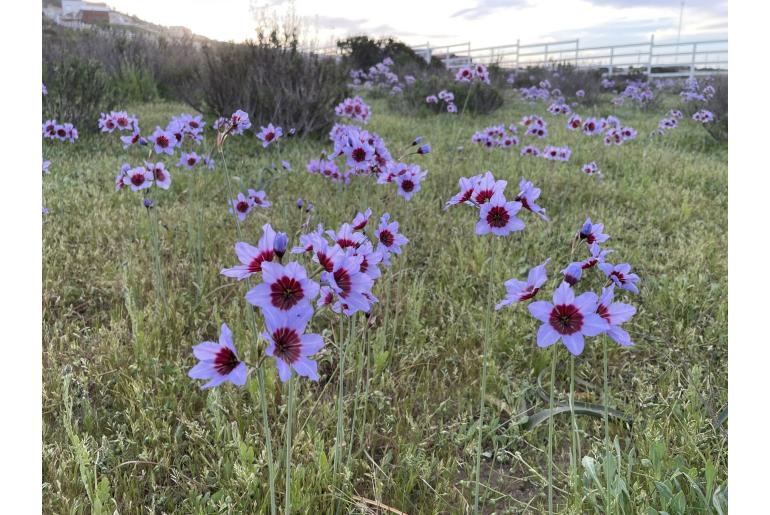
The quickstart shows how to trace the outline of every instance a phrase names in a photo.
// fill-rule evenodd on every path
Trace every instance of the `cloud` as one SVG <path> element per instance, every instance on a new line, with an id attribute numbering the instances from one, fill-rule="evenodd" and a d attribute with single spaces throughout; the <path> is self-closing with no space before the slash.
<path id="1" fill-rule="evenodd" d="M 593 5 L 600 6 L 606 6 L 620 8 L 650 7 L 665 8 L 669 8 L 678 12 L 680 8 L 681 2 L 676 0 L 589 0 Z M 700 12 L 707 11 L 711 13 L 723 16 L 727 15 L 727 0 L 684 0 L 685 11 L 692 9 L 696 9 Z"/>
<path id="2" fill-rule="evenodd" d="M 451 15 L 451 17 L 459 17 L 471 20 L 482 18 L 490 15 L 499 10 L 517 7 L 524 7 L 528 5 L 527 0 L 477 0 L 476 6 L 458 11 Z"/>

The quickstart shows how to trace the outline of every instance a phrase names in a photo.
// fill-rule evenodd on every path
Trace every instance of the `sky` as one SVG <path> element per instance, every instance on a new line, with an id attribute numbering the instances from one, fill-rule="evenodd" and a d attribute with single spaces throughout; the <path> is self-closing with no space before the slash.
<path id="1" fill-rule="evenodd" d="M 411 45 L 442 45 L 471 42 L 474 48 L 512 44 L 519 40 L 524 44 L 580 38 L 581 46 L 590 46 L 647 41 L 653 33 L 658 42 L 676 42 L 682 0 L 454 0 L 432 1 L 396 0 L 355 2 L 336 0 L 106 0 L 115 9 L 161 25 L 182 25 L 203 36 L 224 41 L 240 41 L 254 36 L 259 12 L 283 17 L 289 8 L 301 19 L 305 38 L 319 47 L 331 46 L 334 40 L 353 35 L 393 36 Z M 727 37 L 727 0 L 685 0 L 680 41 L 696 39 L 721 39 Z"/>

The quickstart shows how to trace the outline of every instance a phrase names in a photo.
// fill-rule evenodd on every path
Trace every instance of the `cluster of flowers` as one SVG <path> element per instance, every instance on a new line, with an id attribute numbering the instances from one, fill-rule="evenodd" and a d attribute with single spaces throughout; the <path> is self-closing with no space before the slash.
<path id="1" fill-rule="evenodd" d="M 569 160 L 572 150 L 567 146 L 560 147 L 549 145 L 544 147 L 540 155 L 545 159 L 555 161 L 561 161 L 565 162 Z"/>
<path id="2" fill-rule="evenodd" d="M 171 176 L 169 172 L 165 167 L 164 163 L 159 161 L 155 163 L 145 161 L 143 165 L 137 167 L 133 167 L 126 162 L 122 165 L 118 174 L 115 178 L 115 192 L 119 191 L 125 188 L 135 192 L 147 189 L 154 185 L 160 189 L 168 190 L 171 184 Z"/>
<path id="3" fill-rule="evenodd" d="M 397 73 L 392 72 L 390 68 L 394 63 L 391 58 L 386 57 L 383 61 L 369 68 L 368 73 L 361 70 L 352 70 L 350 73 L 354 87 L 363 87 L 367 89 L 372 89 L 376 88 L 383 89 L 389 89 L 391 94 L 398 94 L 402 92 L 405 86 L 413 85 L 416 80 L 412 75 L 405 75 L 402 83 Z"/>
<path id="4" fill-rule="evenodd" d="M 434 104 L 438 105 L 440 101 L 446 104 L 446 108 L 447 112 L 452 113 L 457 113 L 457 107 L 454 101 L 454 95 L 451 91 L 443 90 L 436 95 L 429 95 L 426 99 L 427 104 Z"/>
<path id="5" fill-rule="evenodd" d="M 669 111 L 668 116 L 663 118 L 659 121 L 658 126 L 653 132 L 653 134 L 663 135 L 667 133 L 667 131 L 677 128 L 679 124 L 679 120 L 683 119 L 684 116 L 682 112 L 678 110 L 673 109 Z"/>
<path id="6" fill-rule="evenodd" d="M 570 107 L 566 104 L 562 102 L 556 102 L 551 104 L 548 108 L 548 112 L 554 115 L 569 115 L 572 111 Z"/>
<path id="7" fill-rule="evenodd" d="M 607 78 L 603 78 L 601 82 L 601 87 L 604 89 L 611 89 L 615 88 L 616 84 L 615 81 Z"/>
<path id="8" fill-rule="evenodd" d="M 362 123 L 367 123 L 370 117 L 370 107 L 365 103 L 361 97 L 356 96 L 353 98 L 347 98 L 334 109 L 337 116 L 353 119 Z"/>
<path id="9" fill-rule="evenodd" d="M 654 95 L 648 84 L 638 81 L 633 81 L 628 84 L 624 90 L 619 96 L 612 100 L 615 105 L 623 105 L 625 99 L 627 98 L 640 105 L 645 105 L 653 101 Z"/>
<path id="10" fill-rule="evenodd" d="M 620 345 L 627 346 L 633 345 L 630 335 L 620 326 L 629 320 L 637 311 L 633 306 L 614 301 L 615 288 L 638 294 L 637 282 L 639 277 L 631 272 L 631 266 L 626 263 L 615 265 L 605 262 L 606 255 L 613 251 L 598 246 L 610 237 L 603 232 L 603 224 L 593 224 L 589 218 L 576 235 L 576 239 L 586 243 L 590 254 L 585 260 L 571 263 L 562 272 L 564 279 L 553 295 L 552 302 L 538 301 L 530 303 L 527 309 L 533 317 L 542 323 L 536 334 L 537 345 L 542 348 L 550 346 L 560 340 L 573 355 L 579 355 L 584 351 L 585 338 L 606 334 Z M 527 281 L 512 279 L 505 281 L 506 297 L 495 306 L 497 310 L 516 303 L 528 301 L 535 298 L 547 280 L 546 266 L 550 263 L 550 258 L 529 270 Z M 572 288 L 581 280 L 584 271 L 597 267 L 609 281 L 600 295 L 588 291 L 576 296 Z"/>
<path id="11" fill-rule="evenodd" d="M 70 123 L 59 124 L 55 119 L 45 121 L 42 126 L 42 134 L 43 138 L 52 140 L 67 141 L 73 144 L 77 138 L 78 140 L 78 130 Z"/>
<path id="12" fill-rule="evenodd" d="M 244 221 L 248 215 L 253 209 L 258 207 L 266 209 L 270 207 L 271 203 L 267 200 L 265 191 L 256 191 L 252 189 L 248 189 L 246 196 L 241 192 L 238 193 L 236 198 L 230 201 L 231 206 L 228 212 L 235 214 L 240 221 Z"/>
<path id="13" fill-rule="evenodd" d="M 541 87 L 535 86 L 529 87 L 523 87 L 519 88 L 519 92 L 523 99 L 531 101 L 542 100 L 547 100 L 550 98 L 551 94 L 549 90 Z"/>
<path id="14" fill-rule="evenodd" d="M 479 219 L 476 225 L 476 235 L 491 234 L 499 236 L 506 236 L 511 233 L 525 229 L 525 223 L 515 215 L 523 208 L 537 215 L 544 220 L 549 221 L 544 209 L 535 202 L 540 196 L 541 190 L 528 181 L 522 178 L 519 184 L 519 192 L 512 201 L 506 200 L 504 193 L 507 181 L 495 179 L 491 171 L 487 171 L 484 175 L 478 175 L 468 178 L 462 176 L 459 180 L 460 191 L 446 203 L 445 210 L 454 205 L 464 204 L 479 208 Z"/>
<path id="15" fill-rule="evenodd" d="M 713 122 L 714 116 L 712 112 L 704 109 L 702 109 L 693 114 L 692 119 L 700 123 L 705 124 Z"/>
<path id="16" fill-rule="evenodd" d="M 408 200 L 419 191 L 421 182 L 428 174 L 417 165 L 399 162 L 393 158 L 381 138 L 377 135 L 355 126 L 337 124 L 331 131 L 330 138 L 334 144 L 334 151 L 330 158 L 325 157 L 311 160 L 306 167 L 310 174 L 319 174 L 337 182 L 349 183 L 353 175 L 376 175 L 378 184 L 396 183 L 399 195 Z M 415 150 L 406 155 L 425 155 L 431 152 L 431 145 L 422 143 L 422 137 L 416 137 L 410 146 Z M 334 160 L 345 158 L 346 170 L 342 173 Z"/>
<path id="17" fill-rule="evenodd" d="M 535 136 L 538 138 L 543 139 L 548 136 L 547 124 L 544 119 L 536 115 L 526 115 L 520 121 L 520 125 L 526 129 L 525 136 Z"/>
<path id="18" fill-rule="evenodd" d="M 455 75 L 455 80 L 458 82 L 463 82 L 470 83 L 476 81 L 486 84 L 491 84 L 490 79 L 489 72 L 486 66 L 482 64 L 477 64 L 474 66 L 464 66 L 458 69 Z"/>
<path id="19" fill-rule="evenodd" d="M 516 135 L 517 127 L 514 123 L 506 127 L 503 123 L 499 125 L 488 127 L 473 134 L 471 138 L 472 142 L 483 146 L 487 148 L 494 148 L 498 147 L 507 148 L 519 145 L 519 137 Z"/>
<path id="20" fill-rule="evenodd" d="M 241 264 L 220 271 L 222 275 L 241 280 L 261 273 L 261 282 L 247 292 L 244 298 L 251 304 L 260 309 L 265 323 L 265 331 L 261 334 L 268 344 L 264 354 L 274 358 L 280 379 L 285 382 L 289 380 L 293 370 L 297 375 L 318 381 L 317 363 L 309 358 L 323 348 L 323 338 L 317 334 L 304 334 L 314 314 L 313 300 L 319 310 L 328 305 L 335 312 L 350 316 L 357 312 L 368 312 L 378 299 L 372 294 L 372 287 L 381 274 L 380 266 L 390 267 L 392 255 L 398 255 L 408 239 L 398 232 L 398 222 L 391 221 L 388 213 L 383 214 L 372 242 L 364 232 L 372 212 L 369 208 L 363 213 L 358 213 L 352 222 L 343 224 L 338 230 L 324 230 L 321 225 L 313 232 L 300 236 L 300 245 L 291 249 L 291 254 L 309 256 L 320 273 L 320 283 L 313 280 L 298 261 L 282 262 L 290 244 L 286 233 L 276 233 L 268 223 L 263 226 L 263 233 L 256 247 L 244 242 L 235 243 L 235 252 Z M 247 365 L 238 358 L 229 329 L 224 323 L 219 344 L 205 341 L 192 349 L 199 362 L 188 374 L 191 378 L 209 380 L 202 388 L 214 387 L 228 380 L 239 387 L 245 384 L 248 372 Z"/>
<path id="21" fill-rule="evenodd" d="M 101 113 L 100 117 L 98 121 L 98 126 L 103 133 L 111 133 L 116 130 L 121 131 L 134 131 L 135 127 L 138 129 L 138 120 L 134 114 L 129 115 L 126 111 L 112 111 L 109 113 Z"/>
<path id="22" fill-rule="evenodd" d="M 715 93 L 715 89 L 711 84 L 701 88 L 700 84 L 695 76 L 684 80 L 683 88 L 680 95 L 684 102 L 704 102 L 713 97 Z"/>

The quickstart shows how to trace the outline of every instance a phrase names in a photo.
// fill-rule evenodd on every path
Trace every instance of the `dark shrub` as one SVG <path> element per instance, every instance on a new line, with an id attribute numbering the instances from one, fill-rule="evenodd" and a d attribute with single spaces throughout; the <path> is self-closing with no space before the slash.
<path id="1" fill-rule="evenodd" d="M 715 140 L 721 142 L 728 142 L 728 75 L 716 75 L 709 83 L 715 90 L 713 95 L 707 99 L 705 108 L 713 113 L 714 117 L 714 121 L 709 124 L 705 124 L 704 127 Z"/>
<path id="2" fill-rule="evenodd" d="M 351 37 L 337 42 L 337 46 L 342 50 L 345 57 L 346 64 L 353 69 L 367 70 L 387 57 L 391 58 L 397 67 L 416 67 L 422 69 L 428 67 L 428 63 L 407 45 L 392 38 L 383 38 L 376 40 L 364 35 Z"/>
<path id="3" fill-rule="evenodd" d="M 543 80 L 549 80 L 552 89 L 559 89 L 567 102 L 577 101 L 585 105 L 594 105 L 598 103 L 601 90 L 601 71 L 596 69 L 588 69 L 582 70 L 568 64 L 561 64 L 547 67 L 539 66 L 530 66 L 523 70 L 518 70 L 514 75 L 513 87 L 518 88 L 536 86 Z M 575 97 L 576 92 L 582 89 L 585 94 L 582 98 Z"/>
<path id="4" fill-rule="evenodd" d="M 286 128 L 295 127 L 299 135 L 326 134 L 335 122 L 334 107 L 346 97 L 348 77 L 343 68 L 332 60 L 300 53 L 294 44 L 283 45 L 274 36 L 266 40 L 236 44 L 217 43 L 205 46 L 202 51 L 203 55 L 200 65 L 196 67 L 195 79 L 188 83 L 181 95 L 192 106 L 202 112 L 218 115 L 229 115 L 238 108 L 249 112 L 252 123 L 265 125 L 271 122 Z"/>
<path id="5" fill-rule="evenodd" d="M 503 98 L 499 91 L 493 86 L 476 83 L 471 84 L 454 82 L 453 76 L 443 73 L 423 77 L 410 87 L 405 89 L 402 94 L 390 97 L 389 106 L 396 111 L 406 113 L 420 113 L 424 114 L 446 112 L 446 103 L 430 104 L 426 103 L 426 96 L 435 95 L 443 89 L 452 92 L 455 97 L 454 101 L 459 113 L 465 105 L 466 112 L 478 114 L 487 114 L 493 112 L 501 107 L 503 103 Z"/>
<path id="6" fill-rule="evenodd" d="M 82 133 L 98 131 L 97 121 L 101 112 L 112 108 L 114 104 L 114 91 L 110 84 L 109 76 L 99 61 L 82 59 L 78 57 L 69 57 L 58 63 L 47 63 L 43 69 L 43 81 L 47 88 L 48 93 L 43 102 L 43 115 L 45 119 L 57 119 L 59 123 L 70 122 Z"/>

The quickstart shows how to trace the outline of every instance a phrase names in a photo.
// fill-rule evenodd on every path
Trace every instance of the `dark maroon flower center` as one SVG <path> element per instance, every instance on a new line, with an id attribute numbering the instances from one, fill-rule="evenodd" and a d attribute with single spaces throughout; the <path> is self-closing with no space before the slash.
<path id="1" fill-rule="evenodd" d="M 555 305 L 550 314 L 549 319 L 550 325 L 559 333 L 565 335 L 570 335 L 579 331 L 583 324 L 583 316 L 576 305 L 568 304 Z"/>
<path id="2" fill-rule="evenodd" d="M 356 231 L 363 229 L 367 224 L 368 223 L 368 219 L 364 219 L 363 221 L 353 227 L 353 230 Z"/>
<path id="3" fill-rule="evenodd" d="M 532 298 L 536 295 L 539 290 L 540 289 L 532 285 L 528 285 L 522 292 L 519 297 L 519 301 L 524 301 L 528 300 Z"/>
<path id="4" fill-rule="evenodd" d="M 62 138 L 66 136 L 67 133 L 66 132 L 63 128 L 61 128 L 57 130 L 57 135 Z"/>
<path id="5" fill-rule="evenodd" d="M 249 203 L 245 201 L 239 201 L 236 206 L 236 210 L 241 213 L 245 213 L 248 212 L 249 208 Z"/>
<path id="6" fill-rule="evenodd" d="M 395 239 L 394 235 L 388 230 L 386 229 L 381 231 L 379 236 L 380 242 L 387 247 L 391 247 L 394 243 Z"/>
<path id="7" fill-rule="evenodd" d="M 369 266 L 367 258 L 364 255 L 360 268 L 360 272 L 364 273 L 368 270 Z"/>
<path id="8" fill-rule="evenodd" d="M 121 117 L 117 119 L 117 123 L 120 127 L 124 127 L 128 125 L 128 121 L 126 118 L 122 117 Z"/>
<path id="9" fill-rule="evenodd" d="M 595 235 L 591 232 L 587 233 L 581 231 L 580 236 L 581 239 L 585 239 L 588 244 L 593 244 L 596 240 L 596 239 Z"/>
<path id="10" fill-rule="evenodd" d="M 487 222 L 491 227 L 496 228 L 501 228 L 505 227 L 509 223 L 510 217 L 506 208 L 502 206 L 496 206 L 491 208 L 487 215 Z"/>
<path id="11" fill-rule="evenodd" d="M 344 249 L 350 247 L 356 247 L 358 246 L 357 242 L 347 238 L 341 238 L 337 240 L 336 241 L 337 244 Z"/>
<path id="12" fill-rule="evenodd" d="M 623 285 L 626 281 L 625 277 L 623 273 L 618 271 L 614 271 L 610 273 L 610 277 L 614 277 Z"/>
<path id="13" fill-rule="evenodd" d="M 581 268 L 585 270 L 590 268 L 594 266 L 598 263 L 598 259 L 596 258 L 588 258 L 581 266 Z"/>
<path id="14" fill-rule="evenodd" d="M 267 132 L 264 136 L 265 141 L 269 142 L 273 140 L 275 136 L 275 133 L 273 132 Z"/>
<path id="15" fill-rule="evenodd" d="M 216 353 L 214 361 L 214 368 L 219 375 L 226 375 L 232 372 L 240 363 L 234 352 L 229 348 L 224 346 Z"/>
<path id="16" fill-rule="evenodd" d="M 335 273 L 333 275 L 336 284 L 341 291 L 340 295 L 345 299 L 352 289 L 352 281 L 349 273 L 345 268 L 341 268 L 333 272 Z"/>
<path id="17" fill-rule="evenodd" d="M 473 188 L 470 189 L 465 191 L 459 201 L 459 203 L 464 203 L 468 201 L 472 196 L 474 192 Z"/>
<path id="18" fill-rule="evenodd" d="M 411 192 L 414 188 L 415 187 L 413 181 L 407 179 L 407 180 L 402 181 L 401 185 L 402 189 L 406 192 Z"/>
<path id="19" fill-rule="evenodd" d="M 140 186 L 145 182 L 145 178 L 144 174 L 133 174 L 131 177 L 131 183 L 135 186 Z"/>
<path id="20" fill-rule="evenodd" d="M 301 284 L 296 279 L 286 276 L 285 275 L 270 285 L 271 293 L 271 304 L 281 310 L 289 310 L 304 298 L 304 292 Z"/>
<path id="21" fill-rule="evenodd" d="M 261 272 L 261 264 L 265 261 L 272 262 L 274 257 L 274 252 L 271 248 L 270 250 L 264 250 L 251 261 L 248 266 L 248 272 L 253 273 Z"/>
<path id="22" fill-rule="evenodd" d="M 597 308 L 597 313 L 600 317 L 604 319 L 609 323 L 611 324 L 611 318 L 608 309 L 608 307 L 600 304 Z"/>
<path id="23" fill-rule="evenodd" d="M 328 272 L 333 272 L 334 264 L 331 258 L 327 255 L 321 252 L 318 252 L 317 255 L 319 262 L 324 269 Z"/>
<path id="24" fill-rule="evenodd" d="M 528 199 L 524 196 L 518 196 L 513 200 L 520 202 L 522 205 L 522 207 L 528 210 L 532 211 L 532 209 L 528 201 Z"/>
<path id="25" fill-rule="evenodd" d="M 155 168 L 154 171 L 154 176 L 157 181 L 161 181 L 165 180 L 166 176 L 163 169 L 159 168 Z"/>
<path id="26" fill-rule="evenodd" d="M 366 158 L 366 151 L 362 148 L 358 148 L 354 149 L 351 155 L 356 162 L 363 162 Z"/>
<path id="27" fill-rule="evenodd" d="M 193 166 L 196 164 L 197 160 L 193 157 L 189 157 L 187 161 L 187 163 L 189 166 Z"/>
<path id="28" fill-rule="evenodd" d="M 477 204 L 483 204 L 487 202 L 493 195 L 493 190 L 489 189 L 485 190 L 483 190 L 479 191 L 476 195 L 475 200 Z"/>
<path id="29" fill-rule="evenodd" d="M 156 138 L 156 143 L 159 147 L 164 148 L 168 147 L 169 143 L 169 141 L 167 137 L 163 135 L 161 135 Z"/>
<path id="30" fill-rule="evenodd" d="M 299 336 L 295 330 L 290 328 L 281 328 L 273 332 L 272 336 L 275 347 L 274 355 L 289 364 L 293 363 L 299 359 L 301 348 L 301 341 Z"/>

